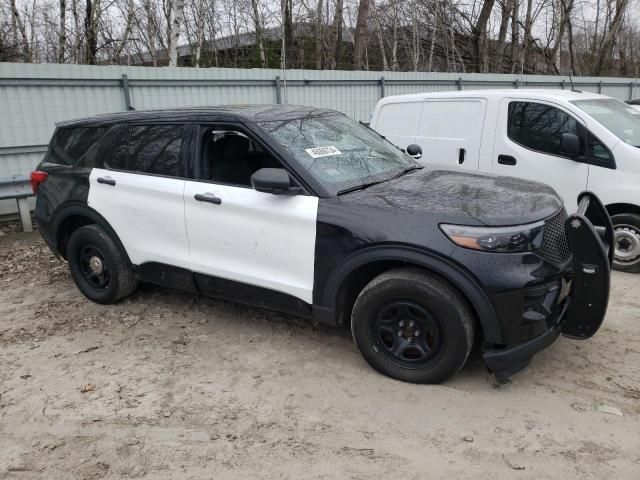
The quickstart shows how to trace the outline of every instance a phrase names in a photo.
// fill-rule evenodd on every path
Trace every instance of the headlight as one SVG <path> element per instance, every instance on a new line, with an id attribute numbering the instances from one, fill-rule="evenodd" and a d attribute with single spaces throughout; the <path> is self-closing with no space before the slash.
<path id="1" fill-rule="evenodd" d="M 527 252 L 539 249 L 542 245 L 544 222 L 510 227 L 477 227 L 443 224 L 439 227 L 452 242 L 461 247 L 476 250 L 500 253 L 514 253 Z"/>

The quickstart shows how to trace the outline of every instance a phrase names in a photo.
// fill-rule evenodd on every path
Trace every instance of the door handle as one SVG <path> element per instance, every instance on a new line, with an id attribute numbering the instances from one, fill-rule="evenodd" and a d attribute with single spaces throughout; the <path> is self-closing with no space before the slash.
<path id="1" fill-rule="evenodd" d="M 114 186 L 116 185 L 116 181 L 115 180 L 108 177 L 98 177 L 97 179 L 97 183 L 109 185 Z"/>
<path id="2" fill-rule="evenodd" d="M 514 166 L 518 163 L 515 157 L 508 155 L 499 155 L 498 158 L 498 163 L 503 165 Z"/>
<path id="3" fill-rule="evenodd" d="M 212 195 L 210 194 L 197 194 L 195 195 L 194 196 L 195 200 L 205 202 L 212 203 L 216 205 L 220 205 L 222 202 L 220 198 Z"/>
<path id="4" fill-rule="evenodd" d="M 459 149 L 459 156 L 458 161 L 459 165 L 462 165 L 464 163 L 466 156 L 466 151 L 464 148 L 460 148 L 462 149 Z"/>

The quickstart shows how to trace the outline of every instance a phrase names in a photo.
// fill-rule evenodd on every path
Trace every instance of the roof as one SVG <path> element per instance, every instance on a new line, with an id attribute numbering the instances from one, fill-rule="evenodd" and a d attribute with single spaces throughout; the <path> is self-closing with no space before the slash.
<path id="1" fill-rule="evenodd" d="M 487 89 L 482 90 L 448 91 L 444 92 L 424 93 L 386 97 L 379 102 L 382 103 L 392 103 L 400 101 L 422 101 L 429 98 L 499 98 L 516 96 L 520 98 L 524 98 L 568 101 L 585 99 L 610 98 L 605 96 L 589 92 L 584 92 L 569 90 L 535 89 Z"/>
<path id="2" fill-rule="evenodd" d="M 64 121 L 57 124 L 58 127 L 93 127 L 124 123 L 154 122 L 165 123 L 173 122 L 184 123 L 197 123 L 218 121 L 252 123 L 257 122 L 291 120 L 306 117 L 312 117 L 328 115 L 343 115 L 337 111 L 306 106 L 292 105 L 226 105 L 224 106 L 187 107 L 153 110 L 124 112 L 104 114 L 79 119 Z"/>

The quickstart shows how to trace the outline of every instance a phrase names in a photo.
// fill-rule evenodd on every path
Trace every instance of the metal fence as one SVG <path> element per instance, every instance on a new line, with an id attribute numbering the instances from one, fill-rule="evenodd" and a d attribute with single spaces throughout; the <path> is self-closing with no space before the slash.
<path id="1" fill-rule="evenodd" d="M 530 88 L 577 89 L 604 94 L 624 100 L 640 96 L 640 80 L 624 78 L 576 78 L 547 76 L 405 72 L 371 72 L 253 69 L 150 68 L 142 67 L 64 65 L 52 64 L 44 65 L 0 63 L 0 176 L 25 175 L 41 160 L 56 122 L 90 115 L 135 109 L 148 109 L 196 105 L 284 103 L 309 105 L 339 110 L 357 120 L 368 121 L 377 101 L 383 96 L 423 92 L 502 88 Z M 15 211 L 14 202 L 0 202 L 0 215 Z"/>

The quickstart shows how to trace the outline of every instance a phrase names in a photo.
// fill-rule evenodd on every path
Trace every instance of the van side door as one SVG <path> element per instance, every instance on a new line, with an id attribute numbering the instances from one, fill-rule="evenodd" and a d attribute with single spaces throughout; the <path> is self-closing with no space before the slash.
<path id="1" fill-rule="evenodd" d="M 577 161 L 560 152 L 560 144 L 563 133 L 577 134 L 580 138 L 586 137 L 586 129 L 583 121 L 559 105 L 543 101 L 527 99 L 505 98 L 501 102 L 494 144 L 493 172 L 497 174 L 513 176 L 545 183 L 551 186 L 563 197 L 567 210 L 571 212 L 577 210 L 577 196 L 587 188 L 589 165 L 583 161 Z M 582 149 L 586 150 L 586 140 L 582 140 Z"/>
<path id="2" fill-rule="evenodd" d="M 423 102 L 421 115 L 415 142 L 422 147 L 422 158 L 420 162 L 426 165 L 441 165 L 457 169 L 478 170 L 485 118 L 487 107 L 487 100 L 480 98 L 458 98 L 454 99 L 428 99 Z"/>

